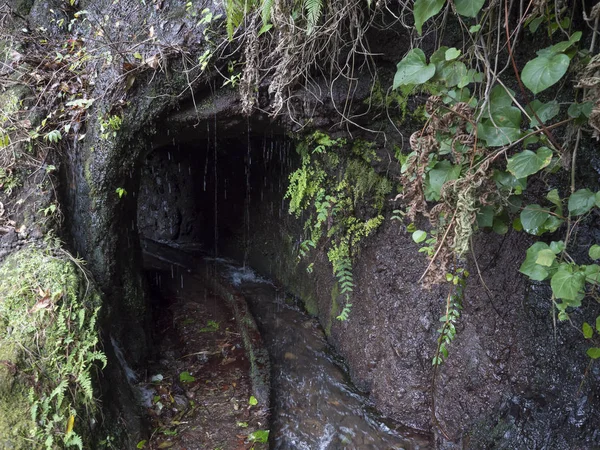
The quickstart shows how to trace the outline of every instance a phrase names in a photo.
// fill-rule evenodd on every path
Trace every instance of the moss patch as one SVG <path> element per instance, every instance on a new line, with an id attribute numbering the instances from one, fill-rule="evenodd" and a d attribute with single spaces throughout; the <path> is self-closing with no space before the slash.
<path id="1" fill-rule="evenodd" d="M 31 247 L 21 250 L 7 258 L 0 269 L 0 360 L 6 361 L 0 370 L 0 437 L 9 439 L 2 448 L 21 449 L 44 448 L 48 449 L 74 447 L 89 448 L 85 443 L 89 438 L 84 425 L 88 422 L 86 416 L 93 415 L 96 409 L 95 398 L 91 377 L 91 371 L 96 361 L 106 362 L 104 354 L 97 350 L 98 338 L 96 319 L 100 304 L 100 297 L 78 265 L 62 250 L 43 250 Z"/>

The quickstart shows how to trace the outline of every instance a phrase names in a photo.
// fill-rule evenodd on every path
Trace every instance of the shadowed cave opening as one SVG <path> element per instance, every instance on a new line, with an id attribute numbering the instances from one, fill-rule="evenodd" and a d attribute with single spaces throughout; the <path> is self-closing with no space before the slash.
<path id="1" fill-rule="evenodd" d="M 187 134 L 181 142 L 175 136 L 169 144 L 155 149 L 147 155 L 141 170 L 137 218 L 139 233 L 142 238 L 166 244 L 200 250 L 215 256 L 225 255 L 242 261 L 247 255 L 255 215 L 259 211 L 281 216 L 287 214 L 282 201 L 287 185 L 287 178 L 296 159 L 292 143 L 274 126 L 254 132 L 248 122 L 246 130 L 232 130 L 212 132 L 210 127 L 199 126 L 203 131 L 196 134 L 195 138 Z"/>

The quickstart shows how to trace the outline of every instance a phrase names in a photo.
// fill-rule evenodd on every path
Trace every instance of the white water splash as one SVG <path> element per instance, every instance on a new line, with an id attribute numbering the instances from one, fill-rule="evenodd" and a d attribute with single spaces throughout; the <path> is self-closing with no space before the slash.
<path id="1" fill-rule="evenodd" d="M 115 339 L 114 339 L 111 334 L 110 338 L 112 345 L 118 360 L 124 372 L 129 383 L 132 384 L 137 381 L 137 376 L 135 373 L 125 360 L 124 355 L 120 347 Z"/>

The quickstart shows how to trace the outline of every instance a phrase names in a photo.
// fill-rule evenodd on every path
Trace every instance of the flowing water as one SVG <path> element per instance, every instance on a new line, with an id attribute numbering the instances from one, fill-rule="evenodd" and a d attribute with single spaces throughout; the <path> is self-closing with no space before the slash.
<path id="1" fill-rule="evenodd" d="M 224 259 L 205 259 L 201 261 L 185 253 L 170 249 L 166 252 L 160 250 L 162 258 L 185 268 L 188 276 L 194 276 L 194 270 L 207 270 L 207 265 L 215 276 L 224 276 L 246 299 L 258 324 L 271 360 L 271 383 L 272 387 L 271 404 L 270 445 L 272 449 L 325 450 L 358 449 L 428 449 L 428 439 L 406 429 L 401 429 L 385 420 L 374 411 L 367 398 L 353 386 L 343 365 L 328 343 L 322 329 L 316 320 L 308 315 L 281 289 L 269 281 L 261 278 L 248 269 L 240 267 Z"/>

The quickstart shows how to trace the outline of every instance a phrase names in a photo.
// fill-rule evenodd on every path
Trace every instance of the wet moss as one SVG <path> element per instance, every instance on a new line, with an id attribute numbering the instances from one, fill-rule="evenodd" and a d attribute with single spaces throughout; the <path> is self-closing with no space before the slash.
<path id="1" fill-rule="evenodd" d="M 18 450 L 35 448 L 43 442 L 65 443 L 69 440 L 64 431 L 70 415 L 82 415 L 75 422 L 74 430 L 85 442 L 90 440 L 85 418 L 93 416 L 96 406 L 91 377 L 91 369 L 95 361 L 104 361 L 102 354 L 95 349 L 98 339 L 95 318 L 101 299 L 85 275 L 64 251 L 30 247 L 19 251 L 7 258 L 0 268 L 0 360 L 9 362 L 0 366 L 0 437 L 7 440 L 2 447 Z"/>

